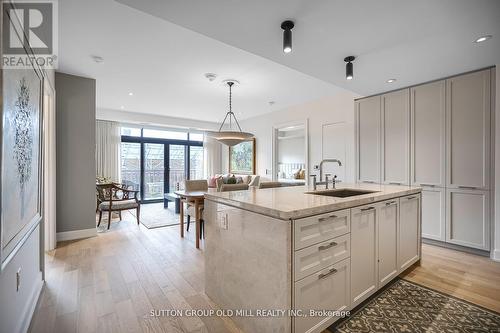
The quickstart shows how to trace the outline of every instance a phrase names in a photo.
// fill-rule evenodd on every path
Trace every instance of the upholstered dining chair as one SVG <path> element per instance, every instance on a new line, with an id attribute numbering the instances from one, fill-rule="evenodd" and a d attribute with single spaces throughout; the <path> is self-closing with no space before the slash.
<path id="1" fill-rule="evenodd" d="M 97 225 L 99 228 L 102 218 L 102 212 L 108 212 L 108 229 L 110 228 L 111 220 L 112 211 L 118 211 L 120 219 L 122 218 L 121 213 L 122 210 L 136 209 L 137 221 L 139 225 L 140 217 L 140 203 L 138 199 L 138 191 L 125 189 L 115 184 L 112 183 L 108 184 L 96 184 L 96 187 L 99 205 L 98 204 L 99 220 Z"/>
<path id="2" fill-rule="evenodd" d="M 207 192 L 208 190 L 208 180 L 185 180 L 185 191 L 188 192 L 196 192 L 194 191 Z M 187 200 L 183 200 L 187 208 L 187 226 L 186 230 L 189 231 L 190 223 L 191 216 L 196 216 L 195 211 L 195 207 L 194 203 Z M 204 206 L 202 204 L 198 206 L 199 211 L 200 223 L 200 238 L 202 237 L 204 224 L 203 215 Z"/>

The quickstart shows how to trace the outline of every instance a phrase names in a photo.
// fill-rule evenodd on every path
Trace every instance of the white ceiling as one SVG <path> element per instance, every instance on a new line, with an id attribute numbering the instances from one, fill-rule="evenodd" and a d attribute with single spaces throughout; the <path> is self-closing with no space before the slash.
<path id="1" fill-rule="evenodd" d="M 177 117 L 221 122 L 227 109 L 228 89 L 221 84 L 221 80 L 231 78 L 239 80 L 241 84 L 233 90 L 233 107 L 238 117 L 242 119 L 334 94 L 342 89 L 285 66 L 200 34 L 111 0 L 59 0 L 59 71 L 94 78 L 97 82 L 97 107 L 118 110 L 123 106 L 124 110 Z M 208 72 L 213 72 L 219 75 L 215 81 L 209 82 L 203 75 Z M 98 64 L 92 60 L 91 55 L 104 57 L 104 63 Z M 214 25 L 227 26 L 223 20 Z M 269 101 L 276 101 L 272 107 Z"/>
<path id="2" fill-rule="evenodd" d="M 382 0 L 372 1 L 358 0 L 350 1 L 328 0 L 214 0 L 206 1 L 173 0 L 116 0 L 234 46 L 282 64 L 360 94 L 367 95 L 439 78 L 500 63 L 500 0 Z M 282 51 L 282 31 L 279 24 L 287 18 L 295 21 L 293 32 L 293 53 L 285 55 Z M 343 57 L 355 54 L 354 80 L 346 81 Z M 481 44 L 472 43 L 476 38 L 486 34 L 494 35 L 493 39 Z M 390 84 L 385 82 L 391 78 L 396 78 L 397 82 Z"/>

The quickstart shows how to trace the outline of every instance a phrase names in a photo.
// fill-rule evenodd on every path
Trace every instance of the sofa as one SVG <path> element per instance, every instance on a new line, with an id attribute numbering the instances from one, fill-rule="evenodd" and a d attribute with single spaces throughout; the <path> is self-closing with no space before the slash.
<path id="1" fill-rule="evenodd" d="M 225 191 L 229 191 L 233 186 L 236 190 L 242 188 L 241 184 L 245 184 L 252 187 L 258 187 L 260 182 L 260 175 L 251 175 L 229 174 L 218 174 L 209 178 L 208 183 L 210 188 L 217 188 L 217 191 L 221 191 L 223 184 Z"/>

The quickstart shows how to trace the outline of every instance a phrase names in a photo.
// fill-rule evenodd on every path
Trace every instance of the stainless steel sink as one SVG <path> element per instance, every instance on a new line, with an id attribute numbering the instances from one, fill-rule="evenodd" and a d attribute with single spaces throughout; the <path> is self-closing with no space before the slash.
<path id="1" fill-rule="evenodd" d="M 362 190 L 356 189 L 345 188 L 341 189 L 321 190 L 310 192 L 305 192 L 308 194 L 336 197 L 343 198 L 362 195 L 373 193 L 378 192 L 376 191 L 372 191 Z"/>

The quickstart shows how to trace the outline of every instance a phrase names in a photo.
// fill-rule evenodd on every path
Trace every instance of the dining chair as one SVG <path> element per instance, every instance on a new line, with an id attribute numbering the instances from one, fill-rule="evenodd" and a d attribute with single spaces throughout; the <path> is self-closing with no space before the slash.
<path id="1" fill-rule="evenodd" d="M 137 221 L 139 225 L 140 219 L 140 204 L 138 198 L 138 191 L 125 189 L 113 183 L 108 184 L 96 184 L 97 195 L 99 203 L 97 209 L 99 212 L 99 220 L 97 225 L 99 228 L 102 218 L 102 212 L 108 212 L 108 229 L 110 228 L 112 211 L 113 212 L 118 210 L 120 219 L 121 221 L 121 211 L 124 210 L 136 209 Z"/>
<path id="2" fill-rule="evenodd" d="M 200 191 L 201 192 L 208 192 L 208 180 L 185 180 L 185 191 L 188 192 Z M 195 207 L 194 202 L 186 200 L 182 200 L 186 204 L 187 210 L 187 226 L 186 230 L 189 231 L 190 224 L 190 220 L 191 216 L 196 216 L 195 211 Z M 204 208 L 203 204 L 199 204 L 198 207 L 199 210 L 198 215 L 200 218 L 200 239 L 204 233 L 204 227 L 203 212 Z"/>

